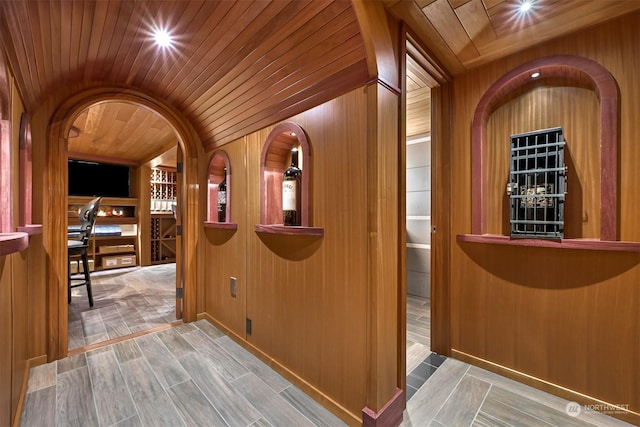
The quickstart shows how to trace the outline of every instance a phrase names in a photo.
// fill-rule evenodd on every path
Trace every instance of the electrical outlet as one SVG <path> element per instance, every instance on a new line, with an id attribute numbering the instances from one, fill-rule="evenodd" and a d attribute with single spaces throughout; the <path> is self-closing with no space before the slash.
<path id="1" fill-rule="evenodd" d="M 235 298 L 237 295 L 237 279 L 234 277 L 230 277 L 230 290 L 231 296 Z"/>

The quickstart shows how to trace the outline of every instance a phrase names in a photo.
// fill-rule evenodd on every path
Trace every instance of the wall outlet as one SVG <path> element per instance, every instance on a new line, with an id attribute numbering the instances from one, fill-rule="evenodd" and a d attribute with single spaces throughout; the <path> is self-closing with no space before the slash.
<path id="1" fill-rule="evenodd" d="M 230 277 L 230 290 L 231 296 L 235 298 L 237 295 L 237 279 L 234 277 Z"/>

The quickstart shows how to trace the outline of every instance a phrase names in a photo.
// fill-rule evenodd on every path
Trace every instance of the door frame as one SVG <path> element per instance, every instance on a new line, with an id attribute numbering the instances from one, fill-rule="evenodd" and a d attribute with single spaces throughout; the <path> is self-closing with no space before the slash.
<path id="1" fill-rule="evenodd" d="M 198 159 L 203 158 L 203 150 L 196 132 L 187 120 L 176 110 L 159 100 L 141 93 L 129 89 L 124 92 L 121 88 L 101 87 L 88 90 L 75 95 L 62 103 L 52 116 L 46 135 L 47 140 L 45 158 L 44 188 L 43 213 L 44 245 L 48 263 L 46 276 L 48 293 L 47 298 L 47 358 L 49 362 L 66 357 L 68 353 L 67 252 L 66 236 L 60 230 L 66 230 L 68 223 L 67 213 L 68 197 L 67 191 L 68 175 L 67 170 L 68 148 L 68 136 L 73 122 L 79 113 L 91 105 L 106 101 L 129 102 L 151 110 L 166 120 L 178 137 L 178 143 L 183 154 L 183 170 L 182 215 L 183 225 L 181 269 L 175 273 L 183 278 L 183 321 L 188 322 L 196 320 L 196 269 L 186 267 L 196 264 L 197 252 L 197 233 L 201 222 L 198 208 L 199 188 Z"/>
<path id="2" fill-rule="evenodd" d="M 414 58 L 437 83 L 431 90 L 431 274 L 431 316 L 430 347 L 431 351 L 446 356 L 450 356 L 450 261 L 451 239 L 450 202 L 450 150 L 449 146 L 451 138 L 451 87 L 452 77 L 429 52 L 408 26 L 403 22 L 401 31 L 400 44 L 401 59 L 400 63 L 402 92 L 400 121 L 399 126 L 400 131 L 399 142 L 401 146 L 400 151 L 399 180 L 401 187 L 399 209 L 400 225 L 399 236 L 400 252 L 398 314 L 400 329 L 398 348 L 399 374 L 398 382 L 406 392 L 406 309 L 407 287 L 406 260 L 406 164 L 406 60 L 408 53 L 407 45 L 411 44 Z"/>

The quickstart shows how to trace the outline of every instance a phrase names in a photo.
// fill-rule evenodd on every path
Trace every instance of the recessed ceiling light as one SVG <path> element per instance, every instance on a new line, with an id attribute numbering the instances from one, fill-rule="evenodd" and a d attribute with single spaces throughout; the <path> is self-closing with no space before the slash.
<path id="1" fill-rule="evenodd" d="M 156 29 L 153 36 L 155 41 L 157 45 L 164 48 L 172 46 L 173 42 L 173 39 L 170 33 L 169 34 L 166 30 L 158 28 L 160 29 Z"/>
<path id="2" fill-rule="evenodd" d="M 530 77 L 534 79 L 540 77 L 541 73 L 537 71 L 532 73 L 531 73 Z"/>
<path id="3" fill-rule="evenodd" d="M 528 0 L 526 0 L 522 2 L 519 9 L 521 13 L 525 13 L 531 9 L 532 5 L 532 1 Z"/>

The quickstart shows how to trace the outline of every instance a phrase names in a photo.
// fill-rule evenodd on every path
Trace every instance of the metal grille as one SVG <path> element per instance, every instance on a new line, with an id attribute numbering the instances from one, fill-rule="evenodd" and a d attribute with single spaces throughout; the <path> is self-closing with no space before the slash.
<path id="1" fill-rule="evenodd" d="M 511 136 L 511 155 L 510 178 L 507 189 L 510 199 L 510 221 L 511 237 L 559 239 L 564 238 L 564 205 L 566 189 L 566 167 L 564 163 L 564 145 L 563 131 L 561 127 L 537 131 Z"/>

